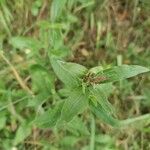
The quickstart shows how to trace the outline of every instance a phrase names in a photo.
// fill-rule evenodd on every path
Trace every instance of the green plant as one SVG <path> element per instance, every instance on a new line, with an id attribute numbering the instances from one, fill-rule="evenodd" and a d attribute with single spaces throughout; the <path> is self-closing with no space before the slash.
<path id="1" fill-rule="evenodd" d="M 57 103 L 51 111 L 51 109 L 47 111 L 41 116 L 37 117 L 34 122 L 34 123 L 40 127 L 47 127 L 51 127 L 62 123 L 71 121 L 74 117 L 88 108 L 98 117 L 107 123 L 115 127 L 121 127 L 125 125 L 129 124 L 138 120 L 150 118 L 150 114 L 145 115 L 135 118 L 124 120 L 119 120 L 115 117 L 116 115 L 114 109 L 112 105 L 108 100 L 108 96 L 109 96 L 113 89 L 113 83 L 117 81 L 121 81 L 121 80 L 135 76 L 142 73 L 148 72 L 150 70 L 147 68 L 135 65 L 125 65 L 117 66 L 106 68 L 102 68 L 102 66 L 96 67 L 89 69 L 81 65 L 74 63 L 68 63 L 61 60 L 57 57 L 55 55 L 51 55 L 50 60 L 54 71 L 59 79 L 63 82 L 65 87 L 68 91 L 68 95 L 65 100 Z"/>

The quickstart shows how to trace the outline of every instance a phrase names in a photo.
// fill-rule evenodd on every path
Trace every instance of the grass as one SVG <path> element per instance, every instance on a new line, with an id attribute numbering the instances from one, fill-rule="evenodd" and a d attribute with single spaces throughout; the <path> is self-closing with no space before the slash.
<path id="1" fill-rule="evenodd" d="M 68 61 L 75 62 L 87 66 L 88 68 L 100 65 L 105 67 L 124 64 L 132 64 L 141 65 L 150 68 L 150 47 L 149 43 L 150 39 L 149 30 L 150 20 L 149 15 L 150 3 L 145 0 L 142 1 L 138 0 L 109 0 L 52 0 L 54 1 L 46 0 L 45 1 L 39 0 L 0 0 L 0 149 L 5 150 L 15 149 L 20 150 L 26 149 L 29 150 L 65 150 L 69 149 L 94 150 L 104 149 L 109 150 L 129 150 L 146 150 L 150 149 L 150 136 L 149 119 L 145 120 L 120 129 L 113 128 L 97 118 L 90 115 L 88 110 L 65 126 L 57 128 L 50 128 L 42 129 L 31 125 L 31 122 L 38 116 L 69 94 L 65 89 L 61 90 L 62 85 L 55 75 L 52 69 L 49 58 L 52 53 Z M 150 87 L 150 78 L 148 73 L 116 84 L 115 89 L 109 99 L 114 106 L 120 119 L 130 118 L 144 114 L 150 113 L 149 91 Z"/>

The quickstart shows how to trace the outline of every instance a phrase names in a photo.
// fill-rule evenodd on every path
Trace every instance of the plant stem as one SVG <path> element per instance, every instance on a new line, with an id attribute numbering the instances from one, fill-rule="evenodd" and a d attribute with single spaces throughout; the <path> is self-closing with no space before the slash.
<path id="1" fill-rule="evenodd" d="M 95 119 L 93 115 L 91 115 L 91 133 L 90 146 L 90 150 L 94 150 L 95 148 Z"/>

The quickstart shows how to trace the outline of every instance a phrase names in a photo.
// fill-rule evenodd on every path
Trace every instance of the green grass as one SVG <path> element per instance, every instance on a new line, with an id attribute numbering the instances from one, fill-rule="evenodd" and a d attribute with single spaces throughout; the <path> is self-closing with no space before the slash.
<path id="1" fill-rule="evenodd" d="M 150 47 L 149 43 L 150 39 L 149 31 L 150 21 L 150 3 L 147 1 L 133 0 L 129 1 L 125 0 L 60 0 L 11 0 L 0 0 L 0 149 L 5 150 L 17 149 L 18 150 L 78 150 L 97 150 L 101 149 L 108 150 L 121 150 L 125 149 L 138 150 L 150 150 L 150 126 L 150 120 L 146 118 L 142 122 L 141 120 L 121 128 L 114 128 L 103 121 L 103 120 L 91 115 L 89 108 L 85 111 L 66 124 L 51 128 L 49 124 L 43 127 L 32 123 L 37 120 L 39 124 L 45 121 L 49 121 L 49 116 L 56 116 L 51 111 L 59 101 L 60 103 L 72 92 L 67 90 L 54 73 L 50 60 L 51 56 L 54 55 L 66 61 L 73 62 L 86 66 L 88 69 L 100 65 L 104 68 L 108 68 L 112 66 L 125 64 L 132 65 L 141 65 L 150 68 Z M 114 88 L 109 100 L 115 109 L 118 118 L 122 120 L 139 116 L 150 113 L 150 96 L 149 92 L 150 86 L 150 80 L 149 73 L 129 79 L 121 81 L 115 84 Z M 37 118 L 46 112 L 46 117 Z M 52 123 L 55 123 L 55 117 L 53 117 Z"/>

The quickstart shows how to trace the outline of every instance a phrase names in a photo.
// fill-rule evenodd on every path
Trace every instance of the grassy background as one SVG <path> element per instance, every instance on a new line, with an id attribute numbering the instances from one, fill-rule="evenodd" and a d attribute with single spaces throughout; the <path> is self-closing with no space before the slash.
<path id="1" fill-rule="evenodd" d="M 75 62 L 90 67 L 100 65 L 138 64 L 143 66 L 150 67 L 150 47 L 149 43 L 150 39 L 150 2 L 147 0 L 10 0 L 0 0 L 0 94 L 0 150 L 66 150 L 74 149 L 77 150 L 93 150 L 93 142 L 96 149 L 113 150 L 150 150 L 150 128 L 148 122 L 139 122 L 123 129 L 114 129 L 104 123 L 98 119 L 92 120 L 88 112 L 86 112 L 77 119 L 77 121 L 72 121 L 68 126 L 58 129 L 40 129 L 35 126 L 31 126 L 30 123 L 35 117 L 50 107 L 65 94 L 65 91 L 60 91 L 61 84 L 57 79 L 52 70 L 49 59 L 50 51 L 63 58 L 67 61 Z M 122 119 L 148 113 L 150 112 L 150 77 L 146 74 L 130 80 L 126 80 L 117 85 L 110 99 L 116 110 L 119 118 Z"/>

